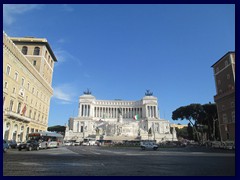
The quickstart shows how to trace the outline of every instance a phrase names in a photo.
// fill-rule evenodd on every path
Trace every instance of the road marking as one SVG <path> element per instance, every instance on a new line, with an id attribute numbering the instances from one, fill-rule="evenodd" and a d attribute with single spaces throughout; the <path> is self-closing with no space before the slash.
<path id="1" fill-rule="evenodd" d="M 101 153 L 90 151 L 91 153 L 96 154 L 101 154 Z"/>
<path id="2" fill-rule="evenodd" d="M 43 165 L 39 163 L 29 162 L 19 162 L 20 164 L 28 166 L 41 166 Z"/>
<path id="3" fill-rule="evenodd" d="M 73 166 L 93 166 L 91 164 L 87 163 L 63 163 L 64 165 Z"/>
<path id="4" fill-rule="evenodd" d="M 207 153 L 201 152 L 191 152 L 191 154 L 205 154 Z"/>

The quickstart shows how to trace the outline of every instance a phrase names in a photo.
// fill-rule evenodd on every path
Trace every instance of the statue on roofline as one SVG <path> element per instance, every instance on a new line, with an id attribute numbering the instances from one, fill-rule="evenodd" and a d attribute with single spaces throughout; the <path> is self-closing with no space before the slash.
<path id="1" fill-rule="evenodd" d="M 91 95 L 91 90 L 90 92 L 88 88 L 87 91 L 82 92 L 86 95 Z"/>
<path id="2" fill-rule="evenodd" d="M 150 90 L 146 90 L 146 91 L 145 95 L 148 96 L 152 96 L 153 94 L 154 93 L 150 92 Z"/>

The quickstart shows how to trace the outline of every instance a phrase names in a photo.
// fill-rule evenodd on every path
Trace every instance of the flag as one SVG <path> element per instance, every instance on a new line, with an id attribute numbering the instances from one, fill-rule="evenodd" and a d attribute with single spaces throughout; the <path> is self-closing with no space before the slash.
<path id="1" fill-rule="evenodd" d="M 26 109 L 26 103 L 22 110 L 22 113 L 20 114 L 25 115 Z"/>
<path id="2" fill-rule="evenodd" d="M 139 115 L 138 114 L 133 117 L 134 120 L 138 120 L 139 119 Z"/>

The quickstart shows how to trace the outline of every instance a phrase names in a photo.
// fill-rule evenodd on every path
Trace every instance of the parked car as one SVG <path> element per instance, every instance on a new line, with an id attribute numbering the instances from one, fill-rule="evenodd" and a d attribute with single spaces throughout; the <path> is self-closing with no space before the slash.
<path id="1" fill-rule="evenodd" d="M 73 142 L 73 146 L 80 146 L 80 142 Z"/>
<path id="2" fill-rule="evenodd" d="M 35 140 L 29 140 L 25 143 L 22 143 L 18 146 L 18 150 L 21 151 L 23 149 L 25 149 L 29 151 L 34 150 L 39 150 L 39 142 Z"/>
<path id="3" fill-rule="evenodd" d="M 25 142 L 19 142 L 21 141 L 17 142 L 17 149 L 19 145 Z"/>
<path id="4" fill-rule="evenodd" d="M 65 146 L 71 146 L 72 144 L 72 142 L 66 141 L 64 143 Z"/>
<path id="5" fill-rule="evenodd" d="M 211 147 L 216 148 L 223 148 L 223 143 L 220 141 L 212 141 L 211 143 Z"/>
<path id="6" fill-rule="evenodd" d="M 3 138 L 3 152 L 8 152 L 6 151 L 10 148 L 9 147 L 7 140 L 4 140 Z"/>
<path id="7" fill-rule="evenodd" d="M 9 148 L 13 148 L 13 149 L 17 148 L 17 142 L 14 140 L 10 140 L 8 141 L 9 147 Z"/>
<path id="8" fill-rule="evenodd" d="M 226 141 L 224 142 L 223 143 L 223 148 L 226 149 L 231 149 L 229 150 L 235 149 L 235 142 L 233 141 Z"/>
<path id="9" fill-rule="evenodd" d="M 140 141 L 140 146 L 142 150 L 149 149 L 157 150 L 158 148 L 158 146 L 155 142 L 151 141 L 142 141 L 141 143 Z"/>

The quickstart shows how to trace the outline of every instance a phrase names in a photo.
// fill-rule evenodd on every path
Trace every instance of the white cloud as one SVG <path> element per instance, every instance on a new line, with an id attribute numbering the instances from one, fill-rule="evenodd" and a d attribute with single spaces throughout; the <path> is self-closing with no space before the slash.
<path id="1" fill-rule="evenodd" d="M 56 41 L 59 43 L 65 43 L 66 42 L 65 39 L 62 38 Z"/>
<path id="2" fill-rule="evenodd" d="M 73 86 L 70 84 L 64 84 L 57 86 L 53 88 L 54 92 L 53 98 L 60 100 L 60 103 L 63 104 L 71 104 L 71 103 L 76 101 L 75 96 L 75 94 L 73 90 Z"/>
<path id="3" fill-rule="evenodd" d="M 37 9 L 41 6 L 43 5 L 31 4 L 3 4 L 3 23 L 7 25 L 11 25 L 15 20 L 17 15 L 25 13 L 32 10 Z"/>
<path id="4" fill-rule="evenodd" d="M 60 49 L 56 49 L 58 50 L 54 50 L 54 54 L 55 54 L 58 61 L 58 63 L 56 63 L 56 67 L 59 63 L 67 62 L 65 61 L 70 61 L 76 63 L 80 66 L 82 66 L 82 64 L 80 60 L 68 52 L 64 50 Z"/>

